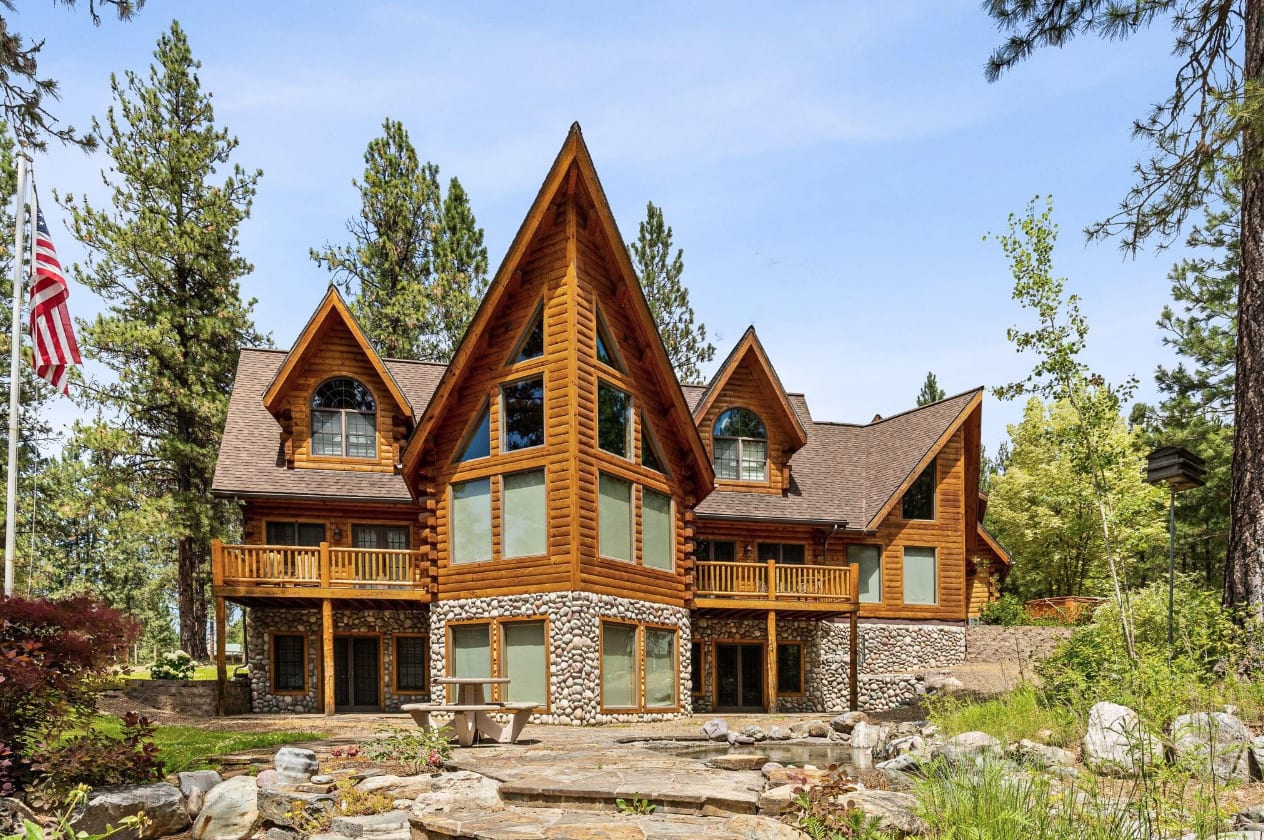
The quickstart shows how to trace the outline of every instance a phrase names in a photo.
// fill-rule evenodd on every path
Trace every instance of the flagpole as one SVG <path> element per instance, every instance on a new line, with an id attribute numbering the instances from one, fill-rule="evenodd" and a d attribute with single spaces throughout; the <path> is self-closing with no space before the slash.
<path id="1" fill-rule="evenodd" d="M 27 151 L 20 147 L 17 162 L 17 183 L 14 208 L 15 221 L 11 349 L 9 416 L 8 462 L 6 497 L 6 517 L 4 595 L 10 598 L 13 594 L 15 574 L 17 467 L 20 398 L 21 314 L 23 290 L 24 226 L 23 209 L 25 201 L 27 172 Z"/>

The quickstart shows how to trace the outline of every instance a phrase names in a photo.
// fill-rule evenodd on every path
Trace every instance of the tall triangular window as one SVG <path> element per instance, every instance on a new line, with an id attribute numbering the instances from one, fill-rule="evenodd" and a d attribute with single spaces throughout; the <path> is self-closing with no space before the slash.
<path id="1" fill-rule="evenodd" d="M 511 357 L 510 365 L 540 357 L 544 354 L 544 337 L 542 307 L 538 307 L 531 320 L 528 328 L 520 339 L 515 352 Z"/>
<path id="2" fill-rule="evenodd" d="M 641 418 L 641 462 L 643 466 L 661 473 L 667 474 L 659 448 L 653 434 L 646 421 L 646 417 L 642 413 Z"/>
<path id="3" fill-rule="evenodd" d="M 465 461 L 488 457 L 491 451 L 490 444 L 490 417 L 488 405 L 484 405 L 478 421 L 470 432 L 458 461 Z"/>
<path id="4" fill-rule="evenodd" d="M 598 361 L 605 365 L 621 372 L 626 372 L 618 353 L 617 347 L 611 338 L 609 330 L 603 318 L 599 312 L 596 321 L 596 357 Z"/>

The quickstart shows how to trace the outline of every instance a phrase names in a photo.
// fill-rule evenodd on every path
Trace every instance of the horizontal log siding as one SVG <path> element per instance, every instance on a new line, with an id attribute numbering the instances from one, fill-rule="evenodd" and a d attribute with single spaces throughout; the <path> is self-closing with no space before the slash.
<path id="1" fill-rule="evenodd" d="M 703 441 L 714 464 L 714 450 L 713 431 L 715 422 L 724 411 L 736 407 L 746 408 L 757 414 L 764 423 L 768 436 L 768 473 L 766 482 L 738 481 L 717 478 L 716 485 L 718 489 L 752 492 L 780 493 L 788 484 L 786 465 L 790 456 L 785 450 L 793 439 L 789 430 L 785 428 L 784 416 L 775 394 L 771 392 L 772 386 L 758 369 L 753 354 L 747 354 L 734 370 L 710 408 L 699 423 Z"/>
<path id="2" fill-rule="evenodd" d="M 407 526 L 410 530 L 410 549 L 422 548 L 422 528 L 413 505 L 335 505 L 329 502 L 313 503 L 277 501 L 249 501 L 244 508 L 243 542 L 252 546 L 266 543 L 266 521 L 297 522 L 319 522 L 325 524 L 327 540 L 332 547 L 352 547 L 352 524 Z M 341 529 L 340 539 L 334 536 L 334 527 Z"/>
<path id="3" fill-rule="evenodd" d="M 395 424 L 395 418 L 402 418 L 404 411 L 394 402 L 379 375 L 345 324 L 339 318 L 331 318 L 308 346 L 302 367 L 284 398 L 292 414 L 289 445 L 294 468 L 333 468 L 350 471 L 393 472 L 404 442 L 405 429 Z M 310 401 L 317 386 L 334 376 L 347 376 L 360 382 L 371 390 L 377 405 L 377 457 L 372 459 L 313 456 L 310 448 L 311 428 Z"/>

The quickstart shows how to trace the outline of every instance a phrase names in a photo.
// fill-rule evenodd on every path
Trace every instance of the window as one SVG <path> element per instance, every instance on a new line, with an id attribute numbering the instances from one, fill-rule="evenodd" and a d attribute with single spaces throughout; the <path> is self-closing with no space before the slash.
<path id="1" fill-rule="evenodd" d="M 642 559 L 643 565 L 670 571 L 674 569 L 675 545 L 671 497 L 648 489 L 642 489 Z"/>
<path id="2" fill-rule="evenodd" d="M 306 689 L 306 640 L 304 635 L 275 634 L 272 638 L 273 652 L 272 671 L 273 693 L 304 693 Z"/>
<path id="3" fill-rule="evenodd" d="M 902 501 L 902 517 L 907 520 L 932 520 L 936 518 L 935 511 L 936 460 L 932 459 L 930 463 L 904 494 Z"/>
<path id="4" fill-rule="evenodd" d="M 364 525 L 352 524 L 352 547 L 367 549 L 386 549 L 400 551 L 408 550 L 410 546 L 409 526 L 373 525 Z"/>
<path id="5" fill-rule="evenodd" d="M 542 376 L 502 385 L 503 425 L 503 449 L 507 452 L 542 445 L 545 439 L 544 426 L 544 388 Z"/>
<path id="6" fill-rule="evenodd" d="M 777 693 L 782 694 L 800 694 L 804 693 L 803 680 L 803 647 L 801 643 L 778 643 L 776 652 L 777 660 Z"/>
<path id="7" fill-rule="evenodd" d="M 326 525 L 322 523 L 294 522 L 281 522 L 267 521 L 266 526 L 266 545 L 302 546 L 315 547 L 326 541 Z"/>
<path id="8" fill-rule="evenodd" d="M 745 408 L 731 408 L 722 413 L 713 426 L 714 465 L 717 478 L 748 481 L 763 481 L 767 479 L 767 436 L 765 426 L 756 414 Z"/>
<path id="9" fill-rule="evenodd" d="M 772 560 L 778 563 L 793 565 L 803 565 L 805 561 L 805 546 L 801 544 L 785 544 L 759 543 L 757 547 L 759 562 L 765 562 Z"/>
<path id="10" fill-rule="evenodd" d="M 532 324 L 524 334 L 520 341 L 517 352 L 514 357 L 514 363 L 520 362 L 540 357 L 544 354 L 544 336 L 542 312 L 542 307 L 539 307 L 533 317 Z"/>
<path id="11" fill-rule="evenodd" d="M 491 449 L 490 442 L 490 413 L 486 404 L 482 410 L 479 421 L 472 429 L 465 443 L 458 461 L 465 461 L 488 457 Z"/>
<path id="12" fill-rule="evenodd" d="M 644 413 L 641 417 L 641 462 L 643 466 L 658 472 L 666 474 L 666 470 L 663 465 L 664 461 L 653 435 L 646 421 Z"/>
<path id="13" fill-rule="evenodd" d="M 547 554 L 547 523 L 545 470 L 540 469 L 503 476 L 503 556 L 507 558 L 542 555 Z"/>
<path id="14" fill-rule="evenodd" d="M 604 474 L 599 475 L 599 555 L 630 562 L 633 558 L 632 486 L 630 482 Z"/>
<path id="15" fill-rule="evenodd" d="M 603 622 L 601 637 L 601 684 L 602 706 L 606 708 L 636 708 L 636 652 L 637 626 Z"/>
<path id="16" fill-rule="evenodd" d="M 704 691 L 703 676 L 704 672 L 703 653 L 704 645 L 700 642 L 691 642 L 691 667 L 690 671 L 691 681 L 691 694 L 695 696 L 702 695 Z"/>
<path id="17" fill-rule="evenodd" d="M 597 315 L 596 336 L 595 340 L 596 346 L 596 357 L 598 361 L 605 365 L 621 372 L 626 371 L 617 352 L 617 347 L 611 338 L 610 332 L 602 315 L 599 311 Z"/>
<path id="18" fill-rule="evenodd" d="M 451 644 L 451 675 L 457 677 L 491 677 L 490 640 L 490 625 L 485 623 L 448 625 Z"/>
<path id="19" fill-rule="evenodd" d="M 857 564 L 859 568 L 859 602 L 864 603 L 881 603 L 881 548 L 876 545 L 862 545 L 858 544 L 847 546 L 847 559 L 849 564 Z"/>
<path id="20" fill-rule="evenodd" d="M 426 689 L 428 666 L 426 652 L 426 639 L 422 636 L 395 635 L 394 640 L 395 689 L 397 693 L 424 693 Z"/>
<path id="21" fill-rule="evenodd" d="M 630 395 L 604 382 L 599 382 L 597 390 L 598 401 L 597 412 L 597 432 L 599 448 L 624 458 L 630 457 L 630 440 L 629 433 L 631 426 L 631 399 Z"/>
<path id="22" fill-rule="evenodd" d="M 311 450 L 314 455 L 365 458 L 374 458 L 377 454 L 376 429 L 376 405 L 371 391 L 358 381 L 345 377 L 337 377 L 324 382 L 315 390 L 311 402 Z"/>
<path id="23" fill-rule="evenodd" d="M 736 559 L 736 545 L 734 541 L 697 540 L 695 547 L 695 556 L 697 560 L 732 562 Z"/>
<path id="24" fill-rule="evenodd" d="M 492 556 L 491 493 L 490 479 L 486 478 L 451 484 L 452 498 L 450 515 L 451 551 L 452 563 L 460 563 L 490 560 Z"/>
<path id="25" fill-rule="evenodd" d="M 677 634 L 675 630 L 647 627 L 644 632 L 645 640 L 645 707 L 650 708 L 676 707 L 677 665 L 676 648 Z"/>
<path id="26" fill-rule="evenodd" d="M 511 679 L 505 699 L 511 702 L 533 702 L 543 706 L 547 705 L 549 697 L 546 628 L 545 621 L 512 621 L 501 624 L 502 635 L 501 676 Z"/>
<path id="27" fill-rule="evenodd" d="M 937 603 L 936 568 L 936 553 L 934 548 L 906 547 L 904 551 L 903 576 L 904 586 L 904 604 L 912 604 L 933 605 Z"/>

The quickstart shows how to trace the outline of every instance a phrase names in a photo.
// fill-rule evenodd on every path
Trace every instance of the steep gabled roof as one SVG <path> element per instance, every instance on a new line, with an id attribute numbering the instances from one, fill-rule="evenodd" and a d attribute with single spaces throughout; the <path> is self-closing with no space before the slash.
<path id="1" fill-rule="evenodd" d="M 331 285 L 324 298 L 299 335 L 262 397 L 265 408 L 275 416 L 282 410 L 282 398 L 294 377 L 303 369 L 305 359 L 312 354 L 318 352 L 320 343 L 315 339 L 337 319 L 348 329 L 396 403 L 409 419 L 413 419 L 413 406 L 390 371 L 370 344 L 335 287 Z"/>
<path id="2" fill-rule="evenodd" d="M 403 456 L 404 474 L 409 477 L 414 473 L 426 441 L 443 412 L 472 358 L 479 337 L 487 327 L 540 226 L 545 213 L 559 194 L 575 188 L 574 179 L 581 180 L 595 206 L 595 217 L 612 247 L 617 277 L 627 288 L 629 302 L 642 322 L 648 324 L 649 347 L 663 376 L 665 395 L 678 419 L 682 433 L 692 456 L 694 472 L 698 475 L 697 489 L 699 496 L 705 494 L 715 480 L 710 459 L 695 426 L 646 301 L 578 124 L 574 123 L 547 175 L 461 342 L 420 419 Z"/>
<path id="3" fill-rule="evenodd" d="M 752 325 L 747 329 L 721 365 L 694 406 L 693 413 L 695 423 L 700 422 L 722 392 L 725 384 L 746 358 L 752 359 L 755 370 L 765 381 L 765 390 L 774 396 L 776 403 L 781 410 L 783 423 L 790 432 L 794 450 L 803 447 L 807 441 L 807 433 L 791 405 L 789 398 Z"/>
<path id="4" fill-rule="evenodd" d="M 287 357 L 286 351 L 246 348 L 241 350 L 211 490 L 218 496 L 338 499 L 400 503 L 409 503 L 412 499 L 402 478 L 398 474 L 330 469 L 287 469 L 281 447 L 278 422 L 264 406 L 263 396 L 270 384 L 275 381 Z M 410 405 L 424 408 L 443 370 L 442 364 L 387 359 L 382 364 L 400 386 Z"/>

